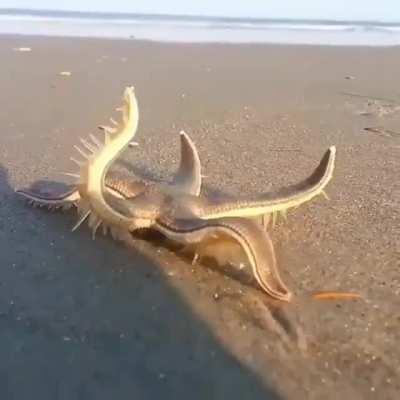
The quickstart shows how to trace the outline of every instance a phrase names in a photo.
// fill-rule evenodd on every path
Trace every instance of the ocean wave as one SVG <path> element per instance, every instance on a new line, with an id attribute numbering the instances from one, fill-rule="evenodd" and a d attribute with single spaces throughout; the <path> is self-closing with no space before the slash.
<path id="1" fill-rule="evenodd" d="M 72 13 L 68 13 L 64 16 L 62 12 L 55 12 L 53 16 L 51 12 L 46 12 L 42 15 L 39 13 L 31 14 L 27 13 L 19 14 L 0 14 L 0 19 L 5 21 L 50 22 L 54 21 L 67 23 L 96 24 L 103 23 L 101 24 L 142 25 L 161 24 L 165 26 L 176 26 L 213 29 L 240 30 L 282 30 L 305 31 L 341 31 L 345 32 L 358 31 L 400 32 L 400 24 L 387 24 L 368 22 L 351 23 L 349 22 L 345 23 L 332 21 L 327 22 L 319 21 L 299 21 L 295 20 L 282 22 L 282 20 L 272 20 L 242 19 L 214 17 L 195 17 L 151 15 L 138 15 L 131 17 L 128 15 L 103 14 L 89 13 Z"/>
<path id="2" fill-rule="evenodd" d="M 281 23 L 270 23 L 266 24 L 258 23 L 213 23 L 206 26 L 210 29 L 216 29 L 247 30 L 280 30 L 307 31 L 345 31 L 349 32 L 357 29 L 357 26 L 345 25 L 335 25 L 329 24 L 325 25 L 321 24 L 317 24 Z"/>
<path id="3" fill-rule="evenodd" d="M 190 42 L 203 42 L 212 43 L 219 42 L 242 43 L 282 43 L 305 44 L 366 45 L 400 45 L 400 24 L 364 23 L 358 23 L 327 21 L 306 21 L 264 20 L 194 17 L 153 16 L 143 15 L 129 16 L 125 15 L 81 14 L 74 13 L 66 15 L 59 13 L 54 14 L 48 13 L 31 15 L 27 14 L 0 13 L 0 33 L 13 34 L 57 36 L 67 36 L 117 38 L 132 38 L 161 41 Z"/>
<path id="4" fill-rule="evenodd" d="M 374 31 L 376 31 L 386 33 L 400 33 L 400 26 L 369 26 L 368 25 L 367 30 Z"/>

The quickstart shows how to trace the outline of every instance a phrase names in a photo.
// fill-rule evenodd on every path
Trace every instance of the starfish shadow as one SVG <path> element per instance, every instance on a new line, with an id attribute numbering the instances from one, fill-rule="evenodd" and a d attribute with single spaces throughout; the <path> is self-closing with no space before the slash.
<path id="1" fill-rule="evenodd" d="M 159 266 L 146 256 L 105 238 L 93 241 L 85 230 L 73 234 L 65 227 L 73 225 L 74 213 L 55 213 L 51 215 L 31 208 L 18 200 L 8 182 L 7 171 L 0 165 L 0 251 L 2 262 L 0 273 L 0 350 L 3 359 L 0 368 L 0 384 L 2 388 L 2 398 L 27 398 L 34 393 L 34 397 L 46 400 L 55 398 L 84 399 L 136 398 L 141 399 L 206 399 L 279 399 L 280 397 L 261 376 L 249 370 L 219 342 L 207 324 L 199 318 L 176 288 L 172 286 Z"/>

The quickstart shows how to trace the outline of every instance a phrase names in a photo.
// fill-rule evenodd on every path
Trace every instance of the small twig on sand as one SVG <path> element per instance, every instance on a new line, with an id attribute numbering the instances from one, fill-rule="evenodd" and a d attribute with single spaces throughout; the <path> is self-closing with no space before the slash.
<path id="1" fill-rule="evenodd" d="M 379 134 L 385 136 L 394 137 L 398 137 L 400 136 L 400 132 L 396 132 L 382 127 L 367 127 L 363 129 L 365 130 L 365 131 Z"/>

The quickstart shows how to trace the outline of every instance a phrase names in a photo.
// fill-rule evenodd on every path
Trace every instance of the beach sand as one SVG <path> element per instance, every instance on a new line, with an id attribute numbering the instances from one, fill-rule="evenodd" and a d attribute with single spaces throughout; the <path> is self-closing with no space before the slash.
<path id="1" fill-rule="evenodd" d="M 0 381 L 2 399 L 128 399 L 376 399 L 396 399 L 400 390 L 400 213 L 400 140 L 399 53 L 397 48 L 161 44 L 131 41 L 18 37 L 0 37 L 0 118 L 2 130 L 0 137 Z M 168 179 L 179 161 L 179 130 L 184 129 L 197 144 L 204 171 L 204 190 L 235 194 L 256 193 L 296 182 L 309 175 L 328 146 L 337 145 L 337 161 L 334 177 L 327 189 L 330 201 L 321 197 L 292 211 L 271 232 L 282 276 L 295 295 L 293 304 L 277 304 L 256 288 L 247 270 L 244 279 L 211 264 L 191 266 L 190 260 L 153 241 L 137 240 L 137 247 L 128 249 L 106 236 L 91 240 L 87 226 L 71 234 L 75 212 L 51 213 L 29 207 L 12 192 L 35 181 L 69 182 L 60 172 L 75 170 L 69 158 L 74 153 L 72 145 L 116 114 L 125 85 L 135 85 L 141 114 L 137 140 L 140 146 L 126 151 L 115 167 L 148 179 Z M 313 300 L 312 293 L 325 290 L 349 291 L 363 295 L 359 300 Z M 31 52 L 14 51 L 19 47 L 31 47 Z"/>

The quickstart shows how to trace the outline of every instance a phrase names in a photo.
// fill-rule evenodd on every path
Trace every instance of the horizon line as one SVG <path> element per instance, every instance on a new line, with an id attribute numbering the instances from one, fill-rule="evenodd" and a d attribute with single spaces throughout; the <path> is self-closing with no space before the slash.
<path id="1" fill-rule="evenodd" d="M 105 11 L 71 10 L 32 8 L 0 8 L 0 16 L 9 13 L 24 15 L 30 14 L 37 15 L 41 13 L 45 13 L 62 14 L 66 17 L 79 15 L 85 17 L 89 17 L 94 15 L 118 17 L 124 19 L 131 17 L 143 17 L 158 18 L 156 17 L 182 19 L 188 18 L 199 19 L 217 19 L 235 22 L 246 22 L 250 21 L 255 22 L 290 22 L 305 23 L 316 22 L 330 24 L 340 23 L 349 24 L 376 24 L 385 25 L 400 24 L 400 20 L 394 21 L 371 20 L 337 19 L 311 18 L 266 17 L 250 17 L 246 16 L 242 17 L 216 15 L 184 14 L 154 13 L 129 12 L 117 11 Z"/>

